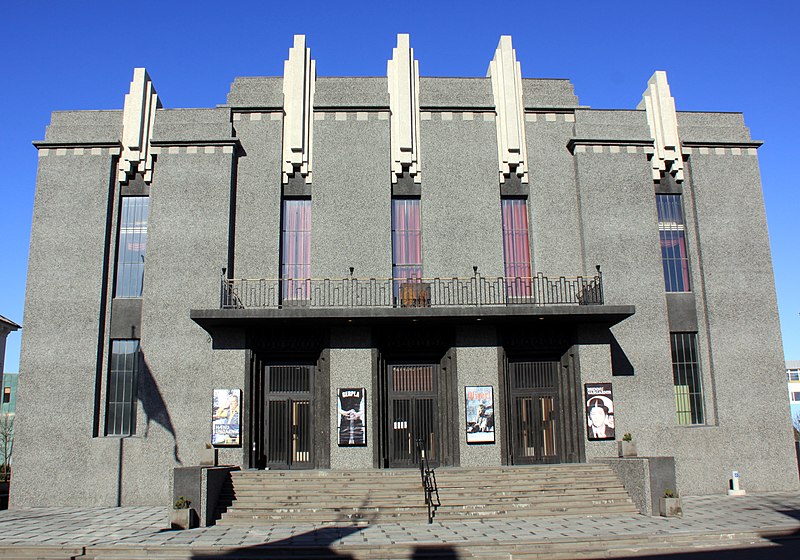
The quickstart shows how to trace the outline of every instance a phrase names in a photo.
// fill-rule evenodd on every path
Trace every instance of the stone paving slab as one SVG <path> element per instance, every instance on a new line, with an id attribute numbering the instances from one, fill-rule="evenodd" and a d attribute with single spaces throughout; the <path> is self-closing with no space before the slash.
<path id="1" fill-rule="evenodd" d="M 23 508 L 0 512 L 0 556 L 8 556 L 10 550 L 32 547 L 74 549 L 79 548 L 170 549 L 225 550 L 263 546 L 270 543 L 299 548 L 322 547 L 341 548 L 356 547 L 460 545 L 474 544 L 532 545 L 540 543 L 590 542 L 604 539 L 625 542 L 661 536 L 677 539 L 683 537 L 690 544 L 693 535 L 783 535 L 800 534 L 800 493 L 771 493 L 741 497 L 713 496 L 684 497 L 684 518 L 664 518 L 639 515 L 608 515 L 522 519 L 497 519 L 417 523 L 391 523 L 372 525 L 335 525 L 289 524 L 209 527 L 183 531 L 168 531 L 168 508 L 149 507 L 95 508 Z"/>

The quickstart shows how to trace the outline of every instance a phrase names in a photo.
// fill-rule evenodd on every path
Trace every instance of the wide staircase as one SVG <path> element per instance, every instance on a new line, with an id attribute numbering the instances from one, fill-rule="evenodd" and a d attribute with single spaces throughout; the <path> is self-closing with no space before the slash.
<path id="1" fill-rule="evenodd" d="M 426 522 L 428 513 L 419 471 L 413 469 L 359 471 L 234 471 L 231 482 L 220 497 L 221 525 L 251 525 L 281 523 L 361 523 Z M 537 517 L 574 515 L 579 516 L 615 513 L 637 513 L 636 507 L 612 470 L 605 464 L 561 464 L 542 466 L 484 468 L 438 468 L 435 473 L 441 505 L 435 510 L 434 521 Z"/>

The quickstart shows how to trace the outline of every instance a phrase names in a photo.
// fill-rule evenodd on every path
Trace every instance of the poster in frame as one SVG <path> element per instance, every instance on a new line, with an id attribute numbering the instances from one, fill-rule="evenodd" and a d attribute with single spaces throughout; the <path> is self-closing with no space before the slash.
<path id="1" fill-rule="evenodd" d="M 241 416 L 240 407 L 242 391 L 238 389 L 213 389 L 212 416 L 212 445 L 217 446 L 236 447 L 241 445 L 240 428 L 240 420 Z"/>
<path id="2" fill-rule="evenodd" d="M 614 401 L 613 403 L 612 383 L 588 383 L 584 385 L 585 391 L 585 405 L 588 441 L 614 440 L 615 436 Z"/>
<path id="3" fill-rule="evenodd" d="M 341 447 L 367 446 L 366 433 L 366 388 L 340 388 L 337 392 L 338 444 Z"/>
<path id="4" fill-rule="evenodd" d="M 495 419 L 493 397 L 493 386 L 465 386 L 466 443 L 470 444 L 482 444 L 495 443 L 495 436 L 494 425 Z"/>

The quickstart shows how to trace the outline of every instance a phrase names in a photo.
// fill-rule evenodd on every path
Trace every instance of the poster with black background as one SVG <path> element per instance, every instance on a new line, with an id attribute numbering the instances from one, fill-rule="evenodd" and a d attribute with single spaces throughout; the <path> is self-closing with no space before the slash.
<path id="1" fill-rule="evenodd" d="M 364 388 L 339 388 L 338 393 L 338 446 L 366 446 L 366 392 Z"/>

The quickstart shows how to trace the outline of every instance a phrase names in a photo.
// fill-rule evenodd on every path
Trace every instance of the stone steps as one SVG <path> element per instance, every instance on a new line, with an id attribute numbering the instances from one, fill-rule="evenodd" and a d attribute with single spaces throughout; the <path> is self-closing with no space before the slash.
<path id="1" fill-rule="evenodd" d="M 351 523 L 416 522 L 427 520 L 427 510 L 418 470 L 335 471 L 240 471 L 232 473 L 231 484 L 219 497 L 224 510 L 218 525 L 252 525 L 282 523 Z M 445 468 L 436 470 L 441 505 L 435 512 L 436 521 L 554 516 L 593 515 L 604 513 L 638 513 L 628 495 L 609 466 L 597 463 L 501 468 L 461 469 Z"/>

